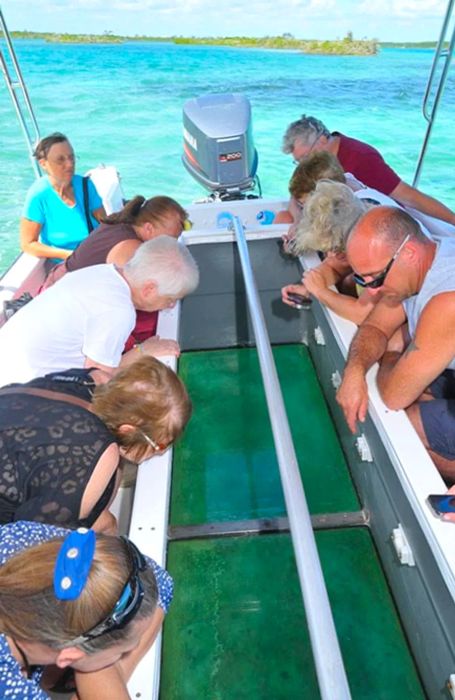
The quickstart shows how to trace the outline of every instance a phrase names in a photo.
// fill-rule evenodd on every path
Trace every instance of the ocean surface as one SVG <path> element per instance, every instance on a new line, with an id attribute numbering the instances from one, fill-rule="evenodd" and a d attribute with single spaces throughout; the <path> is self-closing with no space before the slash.
<path id="1" fill-rule="evenodd" d="M 384 49 L 375 57 L 310 56 L 292 52 L 197 46 L 176 46 L 170 43 L 128 43 L 121 45 L 64 45 L 24 40 L 15 42 L 16 52 L 42 135 L 58 130 L 68 135 L 78 155 L 77 171 L 81 173 L 100 163 L 115 165 L 121 174 L 125 196 L 166 194 L 186 205 L 205 193 L 187 173 L 181 163 L 182 141 L 182 105 L 187 99 L 210 92 L 242 92 L 251 100 L 255 144 L 259 154 L 259 175 L 265 196 L 285 196 L 293 166 L 290 158 L 281 152 L 281 138 L 288 124 L 304 113 L 316 115 L 332 128 L 375 145 L 403 179 L 411 183 L 426 128 L 420 108 L 432 60 L 431 50 Z M 0 270 L 4 270 L 18 254 L 18 227 L 24 195 L 34 178 L 23 136 L 5 85 L 0 87 Z M 455 79 L 453 70 L 440 106 L 419 188 L 455 207 L 454 150 Z"/>

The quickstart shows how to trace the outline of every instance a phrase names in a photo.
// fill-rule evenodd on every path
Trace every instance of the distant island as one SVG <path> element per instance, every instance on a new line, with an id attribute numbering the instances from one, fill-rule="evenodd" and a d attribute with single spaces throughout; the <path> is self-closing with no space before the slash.
<path id="1" fill-rule="evenodd" d="M 280 36 L 269 36 L 260 38 L 244 37 L 184 37 L 180 36 L 162 37 L 154 37 L 138 35 L 132 36 L 124 36 L 116 35 L 111 32 L 105 32 L 101 35 L 93 34 L 48 33 L 24 31 L 12 31 L 11 36 L 15 39 L 37 39 L 55 43 L 114 44 L 119 44 L 127 42 L 162 42 L 186 45 L 206 45 L 263 49 L 290 50 L 308 54 L 331 55 L 344 55 L 369 56 L 377 54 L 380 48 L 435 48 L 437 42 L 380 42 L 375 39 L 354 39 L 352 32 L 348 32 L 344 39 L 330 40 L 306 40 L 296 39 L 291 33 L 286 33 Z"/>
<path id="2" fill-rule="evenodd" d="M 14 31 L 10 33 L 14 39 L 37 39 L 55 43 L 65 43 L 116 44 L 134 41 L 171 42 L 176 44 L 195 45 L 211 45 L 244 48 L 262 48 L 280 50 L 292 50 L 309 54 L 360 55 L 373 55 L 378 52 L 379 44 L 377 40 L 362 39 L 356 40 L 350 31 L 343 39 L 334 41 L 304 40 L 297 39 L 288 33 L 279 36 L 258 38 L 244 37 L 188 37 L 174 36 L 170 37 L 128 36 L 119 36 L 107 31 L 103 35 L 88 34 L 47 33 L 23 31 Z"/>

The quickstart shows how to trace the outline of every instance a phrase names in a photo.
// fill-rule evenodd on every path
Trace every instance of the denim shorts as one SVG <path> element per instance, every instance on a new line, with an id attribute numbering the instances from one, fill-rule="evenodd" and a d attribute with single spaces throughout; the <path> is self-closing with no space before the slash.
<path id="1" fill-rule="evenodd" d="M 436 378 L 429 388 L 434 398 L 433 400 L 420 402 L 419 406 L 422 423 L 430 449 L 447 460 L 455 460 L 455 371 L 447 370 Z"/>

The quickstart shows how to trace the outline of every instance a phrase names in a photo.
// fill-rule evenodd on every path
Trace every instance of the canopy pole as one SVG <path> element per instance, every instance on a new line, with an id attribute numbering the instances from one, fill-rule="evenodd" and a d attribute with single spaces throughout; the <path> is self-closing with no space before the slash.
<path id="1" fill-rule="evenodd" d="M 351 696 L 342 659 L 326 588 L 318 555 L 309 513 L 281 390 L 259 297 L 251 266 L 245 234 L 240 219 L 231 215 L 240 258 L 250 314 L 253 327 L 278 461 L 303 599 L 321 696 L 323 700 L 349 700 Z"/>

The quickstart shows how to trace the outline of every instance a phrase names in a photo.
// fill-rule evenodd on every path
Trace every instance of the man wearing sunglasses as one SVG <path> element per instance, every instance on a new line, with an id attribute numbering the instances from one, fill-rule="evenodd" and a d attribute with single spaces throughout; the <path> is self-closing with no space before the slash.
<path id="1" fill-rule="evenodd" d="M 368 407 L 368 393 L 365 375 L 374 362 L 381 361 L 377 379 L 379 391 L 386 405 L 393 410 L 406 409 L 408 416 L 440 472 L 448 483 L 455 483 L 455 240 L 447 238 L 431 240 L 422 233 L 417 223 L 404 210 L 388 207 L 376 207 L 365 214 L 354 228 L 347 242 L 347 257 L 353 269 L 356 282 L 370 294 L 381 294 L 372 311 L 361 325 L 351 345 L 342 383 L 337 394 L 337 400 L 343 410 L 350 429 L 355 434 L 358 420 L 364 422 Z M 407 321 L 410 339 L 397 351 L 397 338 Z"/>

